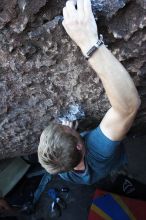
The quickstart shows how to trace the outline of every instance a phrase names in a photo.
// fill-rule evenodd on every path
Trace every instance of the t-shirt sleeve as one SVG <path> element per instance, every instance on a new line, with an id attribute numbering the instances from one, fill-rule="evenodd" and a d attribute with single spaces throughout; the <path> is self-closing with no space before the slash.
<path id="1" fill-rule="evenodd" d="M 87 134 L 85 138 L 85 143 L 88 150 L 93 156 L 97 157 L 97 156 L 101 158 L 99 159 L 106 159 L 112 156 L 113 156 L 114 153 L 117 147 L 120 143 L 120 141 L 114 141 L 110 140 L 107 136 L 106 137 L 102 131 L 101 130 L 99 125 L 98 127 Z"/>

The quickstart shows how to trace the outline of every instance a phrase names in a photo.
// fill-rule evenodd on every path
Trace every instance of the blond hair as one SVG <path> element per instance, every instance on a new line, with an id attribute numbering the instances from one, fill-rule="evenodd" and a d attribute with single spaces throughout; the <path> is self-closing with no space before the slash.
<path id="1" fill-rule="evenodd" d="M 62 125 L 59 125 L 53 122 L 51 122 L 47 128 L 43 131 L 40 138 L 40 142 L 38 148 L 38 158 L 40 163 L 50 174 L 54 174 L 71 170 L 76 166 L 78 165 L 82 157 L 81 153 L 77 148 L 78 139 L 70 133 L 66 133 Z"/>

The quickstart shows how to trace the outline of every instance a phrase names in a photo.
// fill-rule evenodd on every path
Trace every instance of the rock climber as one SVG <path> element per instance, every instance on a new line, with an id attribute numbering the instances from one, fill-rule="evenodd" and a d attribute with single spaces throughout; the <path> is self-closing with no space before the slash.
<path id="1" fill-rule="evenodd" d="M 126 163 L 125 154 L 120 144 L 132 125 L 140 105 L 140 99 L 136 88 L 132 79 L 127 71 L 124 67 L 115 57 L 105 45 L 102 36 L 98 32 L 97 25 L 93 14 L 90 0 L 68 0 L 65 7 L 63 9 L 63 15 L 64 19 L 62 23 L 65 30 L 70 37 L 78 46 L 85 57 L 90 67 L 95 71 L 102 82 L 111 105 L 111 107 L 107 112 L 100 123 L 96 128 L 83 134 L 79 134 L 72 126 L 72 122 L 67 122 L 61 125 L 51 121 L 47 128 L 42 132 L 38 149 L 38 156 L 40 164 L 51 174 L 59 174 L 59 176 L 65 180 L 75 183 L 82 184 L 91 184 L 96 183 L 115 172 L 118 172 L 124 165 Z"/>

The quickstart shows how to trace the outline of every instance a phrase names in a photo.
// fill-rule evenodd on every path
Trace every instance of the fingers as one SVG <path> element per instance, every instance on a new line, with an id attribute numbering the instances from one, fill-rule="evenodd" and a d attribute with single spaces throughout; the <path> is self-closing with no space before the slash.
<path id="1" fill-rule="evenodd" d="M 68 16 L 67 10 L 65 6 L 63 9 L 63 14 L 64 20 L 67 20 Z"/>
<path id="2" fill-rule="evenodd" d="M 90 15 L 94 13 L 92 13 L 91 0 L 84 0 L 84 10 L 85 16 L 89 16 L 87 17 L 92 16 Z"/>
<path id="3" fill-rule="evenodd" d="M 63 121 L 62 124 L 63 125 L 67 126 L 71 128 L 73 128 L 73 122 L 67 121 Z"/>
<path id="4" fill-rule="evenodd" d="M 79 20 L 82 20 L 84 16 L 84 0 L 78 0 L 77 3 L 77 8 Z"/>
<path id="5" fill-rule="evenodd" d="M 75 7 L 77 4 L 77 0 L 69 0 L 67 1 L 72 2 Z"/>
<path id="6" fill-rule="evenodd" d="M 73 0 L 69 0 L 71 1 L 67 1 L 66 6 L 66 8 L 68 15 L 72 17 L 72 16 L 76 16 L 77 12 L 75 8 L 75 4 Z"/>
<path id="7" fill-rule="evenodd" d="M 73 127 L 73 122 L 67 121 L 66 126 L 67 126 L 71 128 Z"/>
<path id="8" fill-rule="evenodd" d="M 66 120 L 62 121 L 62 125 L 67 126 L 71 128 L 76 130 L 78 128 L 78 124 L 79 124 L 77 120 L 72 122 L 73 121 L 64 121 Z"/>
<path id="9" fill-rule="evenodd" d="M 63 8 L 63 15 L 65 20 L 70 17 L 75 17 L 78 13 L 78 17 L 80 21 L 81 20 L 85 17 L 83 16 L 89 16 L 87 17 L 92 16 L 90 15 L 94 13 L 92 13 L 91 0 L 68 0 L 66 3 L 66 7 Z M 77 5 L 77 11 L 75 7 L 75 6 Z"/>
<path id="10" fill-rule="evenodd" d="M 75 122 L 74 129 L 77 130 L 79 124 L 77 120 Z"/>

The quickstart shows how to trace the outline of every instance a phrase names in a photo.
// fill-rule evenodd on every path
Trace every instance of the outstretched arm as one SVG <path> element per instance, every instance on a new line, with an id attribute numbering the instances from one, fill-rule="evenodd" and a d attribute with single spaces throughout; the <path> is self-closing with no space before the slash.
<path id="1" fill-rule="evenodd" d="M 130 76 L 126 70 L 123 66 L 112 54 L 103 44 L 91 57 L 88 61 L 90 65 L 96 72 L 102 81 L 104 87 L 112 107 L 108 111 L 104 117 L 100 125 L 101 130 L 106 136 L 112 140 L 121 140 L 125 135 L 128 131 L 131 126 L 140 105 L 140 100 L 135 86 Z M 69 35 L 76 43 L 81 49 L 83 54 L 86 54 L 91 48 L 98 40 L 98 35 L 97 26 L 92 12 L 90 0 L 70 0 L 66 2 L 66 6 L 63 10 L 64 19 L 63 24 L 66 31 Z M 77 1 L 77 9 L 74 7 Z"/>

